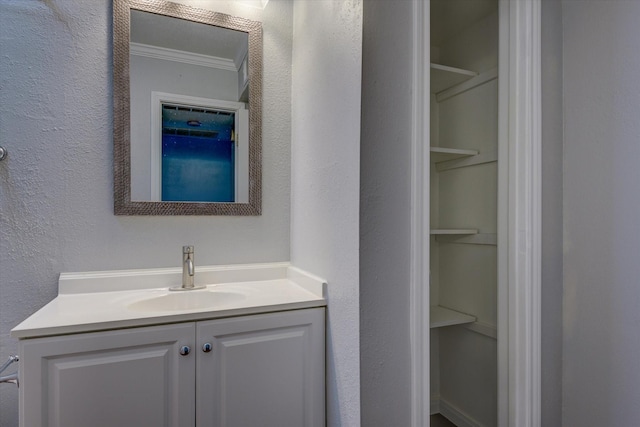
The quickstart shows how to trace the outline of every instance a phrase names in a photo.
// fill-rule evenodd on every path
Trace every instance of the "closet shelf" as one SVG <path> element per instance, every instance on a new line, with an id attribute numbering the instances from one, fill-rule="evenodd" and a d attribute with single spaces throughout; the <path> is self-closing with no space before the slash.
<path id="1" fill-rule="evenodd" d="M 441 147 L 430 147 L 431 159 L 432 162 L 436 163 L 458 159 L 477 155 L 480 153 L 476 150 L 460 149 L 447 148 Z"/>
<path id="2" fill-rule="evenodd" d="M 478 73 L 471 71 L 443 65 L 432 63 L 430 64 L 431 72 L 431 93 L 438 93 L 461 83 L 478 75 Z"/>
<path id="3" fill-rule="evenodd" d="M 435 167 L 437 172 L 443 172 L 449 170 L 490 163 L 498 161 L 498 155 L 497 150 L 491 150 L 481 153 L 477 153 L 476 155 L 463 157 L 451 160 L 435 162 Z"/>
<path id="4" fill-rule="evenodd" d="M 473 235 L 478 233 L 478 229 L 432 229 L 434 228 L 430 229 L 430 235 Z"/>
<path id="5" fill-rule="evenodd" d="M 440 235 L 436 236 L 436 241 L 444 243 L 462 244 L 485 245 L 490 245 L 497 246 L 497 233 L 477 233 L 479 234 L 467 235 Z"/>
<path id="6" fill-rule="evenodd" d="M 440 306 L 430 306 L 430 328 L 435 328 L 456 325 L 476 322 L 476 317 Z"/>
<path id="7" fill-rule="evenodd" d="M 498 69 L 494 68 L 478 74 L 478 75 L 460 84 L 456 85 L 437 93 L 436 96 L 436 102 L 441 103 L 451 98 L 464 93 L 475 88 L 490 82 L 498 78 Z"/>

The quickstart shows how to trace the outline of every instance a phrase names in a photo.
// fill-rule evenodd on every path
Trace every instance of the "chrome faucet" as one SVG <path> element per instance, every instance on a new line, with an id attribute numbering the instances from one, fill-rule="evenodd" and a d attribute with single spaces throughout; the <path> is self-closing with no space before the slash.
<path id="1" fill-rule="evenodd" d="M 170 288 L 170 290 L 188 290 L 201 289 L 206 286 L 195 286 L 194 283 L 195 275 L 194 252 L 194 246 L 183 246 L 182 273 L 182 285 Z"/>
<path id="2" fill-rule="evenodd" d="M 194 246 L 183 246 L 183 261 L 182 284 L 182 288 L 186 289 L 190 289 L 194 288 L 194 277 L 195 273 L 194 258 Z"/>

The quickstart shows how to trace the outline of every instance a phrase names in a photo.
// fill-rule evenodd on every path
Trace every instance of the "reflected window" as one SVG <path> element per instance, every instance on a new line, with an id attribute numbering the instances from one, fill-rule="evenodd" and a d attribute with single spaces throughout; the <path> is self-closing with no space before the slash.
<path id="1" fill-rule="evenodd" d="M 233 202 L 236 200 L 235 190 L 236 164 L 236 113 L 231 111 L 162 103 L 162 136 L 161 201 Z"/>

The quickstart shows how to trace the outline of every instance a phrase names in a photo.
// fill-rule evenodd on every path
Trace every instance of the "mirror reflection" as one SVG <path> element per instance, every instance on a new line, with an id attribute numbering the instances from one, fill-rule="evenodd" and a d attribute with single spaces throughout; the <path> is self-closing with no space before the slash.
<path id="1" fill-rule="evenodd" d="M 129 102 L 129 115 L 118 118 L 119 112 L 116 104 L 114 133 L 116 161 L 129 166 L 115 165 L 116 214 L 199 214 L 254 215 L 260 213 L 260 166 L 261 23 L 163 1 L 114 0 L 114 86 L 116 102 L 119 90 L 128 92 L 121 99 Z M 125 35 L 129 55 L 118 55 L 118 42 Z M 117 135 L 119 125 L 128 126 L 129 133 L 122 131 L 123 140 L 119 141 Z M 128 62 L 128 76 L 118 74 L 125 69 L 119 62 Z M 129 26 L 119 25 L 119 17 L 129 21 Z"/>
<path id="2" fill-rule="evenodd" d="M 131 10 L 130 62 L 131 118 L 132 199 L 143 201 L 234 202 L 248 202 L 248 142 L 247 127 L 248 76 L 243 70 L 248 52 L 248 33 L 140 11 Z"/>

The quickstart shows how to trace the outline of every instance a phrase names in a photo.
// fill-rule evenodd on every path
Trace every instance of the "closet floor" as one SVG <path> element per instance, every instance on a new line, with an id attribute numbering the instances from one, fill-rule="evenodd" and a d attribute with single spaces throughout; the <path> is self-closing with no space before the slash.
<path id="1" fill-rule="evenodd" d="M 435 414 L 430 416 L 430 427 L 457 427 L 453 423 L 440 414 Z"/>

